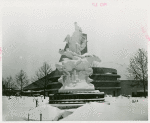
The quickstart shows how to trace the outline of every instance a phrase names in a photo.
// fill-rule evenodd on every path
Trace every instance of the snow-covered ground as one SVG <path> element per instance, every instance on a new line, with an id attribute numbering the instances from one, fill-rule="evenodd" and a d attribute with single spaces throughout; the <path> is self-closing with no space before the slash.
<path id="1" fill-rule="evenodd" d="M 28 114 L 24 114 L 30 110 L 34 109 L 36 106 L 36 102 L 34 97 L 29 97 L 25 96 L 21 98 L 19 97 L 16 98 L 15 96 L 11 96 L 11 99 L 7 98 L 9 97 L 3 96 L 2 99 L 2 106 L 3 120 L 11 121 L 22 120 L 20 121 L 24 120 L 28 120 L 26 119 Z M 44 101 L 43 96 L 41 100 L 41 97 L 37 97 L 39 101 L 39 105 L 43 105 L 48 104 L 48 102 L 49 98 L 47 96 L 45 100 Z M 43 103 L 42 101 L 43 99 Z"/>
<path id="2" fill-rule="evenodd" d="M 106 101 L 110 102 L 110 105 L 103 103 L 96 103 L 96 102 L 84 104 L 83 106 L 76 109 L 65 110 L 61 110 L 48 104 L 48 97 L 46 97 L 46 99 L 42 101 L 41 97 L 38 97 L 39 103 L 39 105 L 36 109 L 36 103 L 33 97 L 21 97 L 23 98 L 17 97 L 11 97 L 11 99 L 7 99 L 9 98 L 4 96 L 2 98 L 2 102 L 3 108 L 2 106 L 3 112 L 3 121 L 27 121 L 28 119 L 28 113 L 29 115 L 29 119 L 32 120 L 40 120 L 40 112 L 42 115 L 42 120 L 45 120 L 50 121 L 55 120 L 74 121 L 118 121 L 116 120 L 123 121 L 131 121 L 136 120 L 147 121 L 148 119 L 148 98 L 135 98 L 131 97 L 129 100 L 127 97 L 105 97 Z M 132 100 L 138 100 L 138 102 L 132 104 Z"/>
<path id="3" fill-rule="evenodd" d="M 129 99 L 125 97 L 121 98 L 110 97 L 106 97 L 105 100 L 110 102 L 110 105 L 107 105 L 103 103 L 99 103 L 93 102 L 89 104 L 85 104 L 85 105 L 75 110 L 73 114 L 61 120 L 64 121 L 147 121 L 148 119 L 148 99 L 142 98 L 131 98 Z M 132 103 L 132 100 L 138 100 L 138 102 L 134 103 Z"/>

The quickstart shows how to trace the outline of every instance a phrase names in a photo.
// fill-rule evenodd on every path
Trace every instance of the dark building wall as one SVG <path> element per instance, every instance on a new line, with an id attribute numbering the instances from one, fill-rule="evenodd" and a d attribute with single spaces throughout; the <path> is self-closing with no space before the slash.
<path id="1" fill-rule="evenodd" d="M 108 76 L 96 75 L 98 76 L 92 75 L 90 78 L 94 80 L 117 80 L 117 77 L 115 76 Z"/>
<path id="2" fill-rule="evenodd" d="M 119 92 L 120 88 L 120 84 L 119 80 L 116 79 L 121 77 L 119 76 L 121 75 L 117 75 L 117 71 L 116 69 L 108 68 L 101 68 L 93 67 L 93 75 L 89 77 L 92 79 L 93 79 L 93 80 L 92 84 L 94 85 L 96 90 L 101 90 L 99 91 L 103 92 L 107 94 L 110 94 L 114 96 L 118 96 L 120 91 Z M 59 76 L 56 81 L 52 80 L 52 77 L 51 79 L 52 83 L 51 84 L 47 86 L 47 88 L 49 92 L 49 94 L 53 93 L 57 93 L 58 89 L 61 88 L 62 84 L 58 82 Z"/>
<path id="3" fill-rule="evenodd" d="M 114 82 L 107 82 L 103 81 L 105 82 L 92 82 L 90 83 L 94 84 L 95 87 L 120 87 L 120 83 Z"/>
<path id="4" fill-rule="evenodd" d="M 143 90 L 143 87 L 132 87 L 130 86 L 132 82 L 132 81 L 136 81 L 134 80 L 118 80 L 119 77 L 120 79 L 120 75 L 117 75 L 117 70 L 109 68 L 93 68 L 93 75 L 89 77 L 94 80 L 93 81 L 92 83 L 95 87 L 95 89 L 105 93 L 105 94 L 109 94 L 114 96 L 118 96 L 122 94 L 128 95 L 132 95 L 132 92 L 137 92 L 139 90 Z M 59 92 L 58 91 L 58 89 L 62 87 L 62 84 L 58 82 L 58 80 L 62 74 L 56 69 L 50 76 L 50 81 L 51 81 L 47 87 L 46 91 L 50 94 Z M 34 88 L 33 90 L 35 90 Z M 110 74 L 107 74 L 108 73 Z"/>
<path id="5" fill-rule="evenodd" d="M 108 68 L 98 67 L 94 67 L 92 68 L 93 70 L 93 74 L 107 74 L 105 73 L 117 74 L 117 70 L 112 68 Z"/>
<path id="6" fill-rule="evenodd" d="M 115 89 L 111 88 L 113 89 L 100 89 L 100 92 L 105 92 L 105 94 L 115 96 L 119 96 L 120 94 L 120 89 Z"/>
<path id="7" fill-rule="evenodd" d="M 48 89 L 53 89 L 57 88 L 57 89 L 62 87 L 62 84 L 58 82 L 57 84 L 52 84 L 48 86 Z"/>
<path id="8" fill-rule="evenodd" d="M 120 80 L 121 92 L 120 91 L 121 94 L 132 95 L 132 92 L 137 93 L 137 91 L 142 90 L 143 90 L 143 87 L 132 87 L 129 85 L 133 84 L 131 83 L 137 80 Z M 147 89 L 147 88 L 146 87 L 146 89 Z"/>
<path id="9" fill-rule="evenodd" d="M 95 87 L 95 89 L 101 91 L 99 92 L 104 92 L 106 94 L 114 96 L 119 96 L 120 94 L 120 81 L 117 79 L 120 78 L 120 75 L 117 75 L 117 71 L 116 69 L 99 67 L 93 67 L 93 75 L 89 77 L 94 80 L 93 81 L 92 83 Z"/>

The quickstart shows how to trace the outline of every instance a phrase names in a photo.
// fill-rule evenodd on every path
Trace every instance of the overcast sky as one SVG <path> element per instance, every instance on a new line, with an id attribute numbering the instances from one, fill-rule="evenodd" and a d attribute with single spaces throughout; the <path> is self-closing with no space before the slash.
<path id="1" fill-rule="evenodd" d="M 63 0 L 63 2 L 59 0 L 29 0 L 25 1 L 21 0 L 19 2 L 15 0 L 11 2 L 7 0 L 6 1 L 3 7 L 2 25 L 3 60 L 2 67 L 3 77 L 6 77 L 10 75 L 13 77 L 22 69 L 26 72 L 29 78 L 33 77 L 35 73 L 42 65 L 44 61 L 52 65 L 53 69 L 55 69 L 55 63 L 59 61 L 60 57 L 58 50 L 65 47 L 64 39 L 69 33 L 71 36 L 74 31 L 74 22 L 77 22 L 82 29 L 83 33 L 86 33 L 88 38 L 88 52 L 99 56 L 102 61 L 100 65 L 102 67 L 106 67 L 113 68 L 117 69 L 119 75 L 121 75 L 121 79 L 126 79 L 125 77 L 126 71 L 125 73 L 126 68 L 129 63 L 130 58 L 139 48 L 143 48 L 147 51 L 147 40 L 144 33 L 142 31 L 142 27 L 147 28 L 147 14 L 146 10 L 132 7 L 129 6 L 129 4 L 116 0 L 99 0 L 98 2 L 93 0 L 82 1 L 76 0 L 78 1 L 70 3 L 68 0 Z M 94 7 L 91 3 L 107 3 L 107 6 L 100 6 Z"/>

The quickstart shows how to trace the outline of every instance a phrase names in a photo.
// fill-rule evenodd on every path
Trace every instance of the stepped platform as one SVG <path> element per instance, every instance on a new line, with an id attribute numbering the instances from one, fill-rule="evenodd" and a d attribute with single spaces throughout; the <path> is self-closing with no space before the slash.
<path id="1" fill-rule="evenodd" d="M 56 107 L 60 109 L 75 109 L 80 107 L 84 105 L 86 103 L 79 103 L 81 104 L 77 103 L 79 104 L 72 103 L 74 104 L 70 104 L 66 103 L 67 104 L 52 104 L 50 105 Z M 110 105 L 110 102 L 104 101 L 99 101 L 108 105 Z"/>
<path id="2" fill-rule="evenodd" d="M 53 94 L 49 94 L 49 104 L 82 104 L 92 102 L 104 102 L 105 98 L 104 100 L 104 92 L 100 92 L 97 90 L 93 91 L 89 91 L 85 90 L 87 91 L 75 90 L 77 91 L 73 90 L 75 91 L 71 90 L 69 91 L 67 90 L 63 92 L 62 89 L 60 92 Z"/>

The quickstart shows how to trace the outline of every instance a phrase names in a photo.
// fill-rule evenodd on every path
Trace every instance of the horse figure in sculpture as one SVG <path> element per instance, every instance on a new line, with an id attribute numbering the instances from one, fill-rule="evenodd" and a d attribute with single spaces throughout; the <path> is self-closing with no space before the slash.
<path id="1" fill-rule="evenodd" d="M 94 55 L 92 55 L 86 54 L 82 56 L 84 57 L 77 60 L 69 60 L 69 59 L 58 63 L 55 65 L 58 70 L 61 71 L 65 71 L 69 76 L 69 71 L 70 73 L 73 69 L 81 71 L 86 71 L 90 73 L 92 71 L 93 71 L 91 67 L 91 65 L 94 61 L 101 62 L 101 60 L 99 59 L 100 58 Z"/>
<path id="2" fill-rule="evenodd" d="M 64 55 L 73 60 L 77 60 L 84 57 L 83 55 L 80 55 L 76 53 L 71 51 L 71 49 L 70 51 L 68 47 L 66 50 L 66 51 L 62 49 L 59 50 L 59 53 L 62 55 Z"/>

